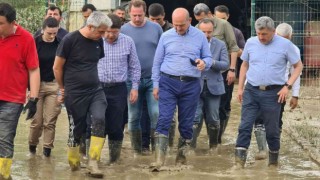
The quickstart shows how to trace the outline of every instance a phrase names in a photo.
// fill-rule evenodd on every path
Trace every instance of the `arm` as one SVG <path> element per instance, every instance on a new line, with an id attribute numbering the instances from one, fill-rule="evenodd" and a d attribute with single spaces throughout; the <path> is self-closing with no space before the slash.
<path id="1" fill-rule="evenodd" d="M 138 88 L 140 80 L 141 74 L 141 67 L 138 58 L 135 45 L 133 41 L 131 41 L 131 45 L 129 57 L 128 72 L 130 79 L 132 82 L 132 90 L 131 88 L 129 99 L 130 103 L 134 103 L 137 101 L 138 97 Z"/>
<path id="2" fill-rule="evenodd" d="M 227 70 L 229 67 L 229 62 L 228 53 L 225 43 L 221 43 L 221 46 L 219 54 L 220 54 L 219 59 L 220 60 L 213 60 L 213 65 L 212 63 L 211 70 L 214 71 L 220 71 Z M 215 53 L 217 52 L 213 52 L 213 54 Z"/>
<path id="3" fill-rule="evenodd" d="M 28 70 L 29 75 L 30 89 L 30 97 L 38 97 L 40 86 L 40 71 L 39 67 L 37 68 Z"/>
<path id="4" fill-rule="evenodd" d="M 64 94 L 64 89 L 63 76 L 63 72 L 65 61 L 66 61 L 65 58 L 58 56 L 56 56 L 55 59 L 54 66 L 53 64 L 53 69 L 55 77 L 56 80 L 59 86 L 61 98 L 63 98 L 58 101 L 63 102 Z"/>
<path id="5" fill-rule="evenodd" d="M 163 36 L 161 36 L 161 37 L 158 44 L 155 54 L 154 61 L 152 69 L 152 78 L 151 78 L 153 82 L 153 95 L 156 100 L 158 100 L 159 96 L 158 98 L 159 85 L 160 73 L 161 64 L 162 64 L 164 59 L 165 49 L 163 43 Z"/>
<path id="6" fill-rule="evenodd" d="M 246 78 L 246 74 L 248 70 L 249 66 L 249 65 L 248 61 L 246 61 L 244 60 L 241 66 L 240 70 L 239 79 L 238 94 L 238 100 L 241 104 L 242 102 L 243 93 L 244 89 L 244 85 Z"/>

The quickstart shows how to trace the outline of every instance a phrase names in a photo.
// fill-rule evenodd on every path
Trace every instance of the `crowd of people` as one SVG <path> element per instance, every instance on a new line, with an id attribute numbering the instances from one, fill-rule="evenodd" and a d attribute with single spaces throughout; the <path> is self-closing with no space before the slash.
<path id="1" fill-rule="evenodd" d="M 69 120 L 68 161 L 72 172 L 80 169 L 81 157 L 87 160 L 87 175 L 101 179 L 104 173 L 99 167 L 101 152 L 107 137 L 109 152 L 109 164 L 118 163 L 120 158 L 125 126 L 127 124 L 134 157 L 153 154 L 156 161 L 150 165 L 150 171 L 160 171 L 164 164 L 169 146 L 170 152 L 177 145 L 176 164 L 187 164 L 187 156 L 194 153 L 197 147 L 197 140 L 204 121 L 207 128 L 210 155 L 216 155 L 230 117 L 232 93 L 237 71 L 239 71 L 238 99 L 242 106 L 240 123 L 235 148 L 235 167 L 244 168 L 253 128 L 256 136 L 259 152 L 255 159 L 266 159 L 269 148 L 269 166 L 277 166 L 279 153 L 282 124 L 282 114 L 288 93 L 293 86 L 290 108 L 296 108 L 298 101 L 300 81 L 299 77 L 303 66 L 301 62 L 299 49 L 290 41 L 293 29 L 289 24 L 283 23 L 276 28 L 272 19 L 265 16 L 258 18 L 255 23 L 256 36 L 249 38 L 246 43 L 241 31 L 233 26 L 227 21 L 230 15 L 228 7 L 221 5 L 215 7 L 213 14 L 206 4 L 200 3 L 193 8 L 194 17 L 199 23 L 195 26 L 190 25 L 192 18 L 186 8 L 176 8 L 172 14 L 172 24 L 165 19 L 165 7 L 158 3 L 151 4 L 148 8 L 143 0 L 131 0 L 128 6 L 129 21 L 126 17 L 126 10 L 119 6 L 111 13 L 107 15 L 99 11 L 91 4 L 85 4 L 81 10 L 84 18 L 84 24 L 79 30 L 68 32 L 59 26 L 62 17 L 60 7 L 48 6 L 41 29 L 32 35 L 16 23 L 16 10 L 9 4 L 0 2 L 0 171 L 0 179 L 9 179 L 14 149 L 14 140 L 20 114 L 27 111 L 27 118 L 31 120 L 28 146 L 31 154 L 37 154 L 39 139 L 43 135 L 43 156 L 50 158 L 54 145 L 56 121 L 61 111 L 61 104 L 65 105 Z M 174 144 L 176 125 L 180 135 L 178 142 Z"/>

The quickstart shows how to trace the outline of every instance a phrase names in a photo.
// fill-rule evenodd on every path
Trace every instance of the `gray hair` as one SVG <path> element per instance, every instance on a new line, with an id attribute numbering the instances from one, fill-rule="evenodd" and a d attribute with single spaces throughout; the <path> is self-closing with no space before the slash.
<path id="1" fill-rule="evenodd" d="M 265 29 L 265 28 L 270 30 L 274 30 L 275 29 L 274 22 L 271 18 L 266 16 L 261 16 L 263 17 L 258 18 L 255 23 L 255 29 L 258 30 Z"/>
<path id="2" fill-rule="evenodd" d="M 198 16 L 199 15 L 203 12 L 207 15 L 210 11 L 210 9 L 207 5 L 203 3 L 200 3 L 196 5 L 195 6 L 193 10 L 193 13 Z"/>
<path id="3" fill-rule="evenodd" d="M 276 33 L 281 36 L 284 37 L 290 37 L 292 35 L 293 31 L 292 27 L 290 27 L 292 26 L 286 23 L 283 23 L 279 24 L 276 28 Z"/>
<path id="4" fill-rule="evenodd" d="M 112 26 L 112 22 L 108 16 L 103 13 L 99 11 L 95 11 L 91 13 L 86 22 L 86 25 L 91 25 L 95 27 L 100 27 L 98 26 L 104 25 L 110 27 Z"/>

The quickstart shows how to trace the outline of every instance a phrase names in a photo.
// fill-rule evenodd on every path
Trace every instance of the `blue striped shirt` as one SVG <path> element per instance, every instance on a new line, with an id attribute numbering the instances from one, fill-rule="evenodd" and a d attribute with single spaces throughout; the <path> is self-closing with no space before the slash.
<path id="1" fill-rule="evenodd" d="M 201 77 L 201 72 L 194 66 L 190 63 L 190 59 L 194 60 L 199 58 L 203 60 L 206 65 L 205 70 L 207 70 L 211 67 L 212 63 L 212 58 L 207 39 L 206 38 L 203 32 L 192 26 L 191 25 L 185 35 L 179 35 L 174 28 L 167 31 L 160 37 L 159 43 L 156 50 L 152 72 L 153 88 L 159 88 L 160 71 L 171 75 L 180 76 Z"/>
<path id="2" fill-rule="evenodd" d="M 141 69 L 137 54 L 135 45 L 133 41 L 130 37 L 120 33 L 118 39 L 114 43 L 110 44 L 104 38 L 104 49 L 105 57 L 101 59 L 98 64 L 98 73 L 100 81 L 106 83 L 124 82 L 128 79 L 132 81 L 132 89 L 138 89 L 141 73 Z"/>

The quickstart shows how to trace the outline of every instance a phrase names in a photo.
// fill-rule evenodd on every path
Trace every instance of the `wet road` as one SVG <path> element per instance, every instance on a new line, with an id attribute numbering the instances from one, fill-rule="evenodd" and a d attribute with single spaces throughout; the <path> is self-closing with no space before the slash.
<path id="1" fill-rule="evenodd" d="M 166 163 L 166 170 L 159 173 L 153 173 L 149 172 L 148 165 L 153 162 L 154 156 L 142 156 L 134 159 L 130 149 L 130 144 L 128 134 L 126 134 L 121 156 L 121 161 L 119 165 L 107 166 L 108 154 L 106 144 L 103 151 L 102 159 L 100 164 L 105 173 L 105 179 L 123 179 L 127 180 L 162 179 L 166 180 L 171 179 L 183 180 L 187 179 L 272 179 L 293 179 L 297 178 L 310 179 L 320 179 L 320 167 L 310 160 L 307 153 L 284 133 L 282 133 L 280 156 L 280 165 L 278 169 L 267 168 L 267 160 L 257 161 L 254 160 L 254 154 L 257 149 L 254 137 L 250 148 L 246 168 L 242 170 L 233 171 L 232 168 L 234 161 L 234 145 L 239 123 L 239 116 L 240 108 L 238 103 L 233 98 L 233 108 L 229 124 L 226 131 L 223 145 L 219 149 L 216 155 L 209 155 L 207 149 L 208 145 L 204 127 L 198 140 L 198 148 L 195 156 L 188 157 L 188 165 L 181 167 L 174 167 L 175 153 L 168 156 Z M 54 179 L 59 180 L 85 180 L 93 179 L 85 175 L 85 167 L 77 172 L 71 172 L 67 160 L 67 141 L 68 125 L 65 109 L 60 116 L 57 123 L 55 145 L 51 158 L 45 158 L 42 154 L 42 149 L 39 144 L 36 155 L 31 157 L 28 151 L 28 137 L 30 122 L 26 122 L 24 116 L 21 117 L 15 141 L 15 152 L 12 169 L 12 175 L 13 179 L 22 180 Z"/>

